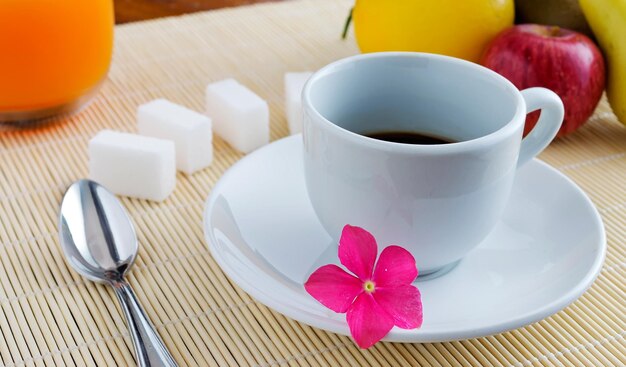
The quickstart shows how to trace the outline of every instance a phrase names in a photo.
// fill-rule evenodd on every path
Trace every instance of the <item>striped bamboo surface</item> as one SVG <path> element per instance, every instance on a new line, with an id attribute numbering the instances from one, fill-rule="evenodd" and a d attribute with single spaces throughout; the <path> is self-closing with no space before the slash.
<path id="1" fill-rule="evenodd" d="M 358 52 L 352 39 L 341 41 L 339 35 L 351 1 L 325 0 L 302 0 L 217 11 L 121 26 L 116 29 L 116 50 L 109 78 L 91 105 L 78 114 L 35 129 L 18 130 L 5 125 L 0 136 L 0 361 L 3 366 L 134 365 L 132 348 L 122 315 L 110 288 L 85 281 L 66 265 L 57 238 L 57 212 L 63 191 L 73 181 L 87 175 L 87 139 L 104 127 L 134 132 L 136 105 L 161 96 L 199 111 L 203 110 L 203 90 L 206 83 L 233 76 L 270 102 L 273 141 L 288 134 L 283 109 L 283 74 L 288 71 L 314 70 L 331 61 Z M 214 165 L 192 176 L 179 174 L 175 193 L 162 204 L 123 198 L 137 228 L 141 249 L 129 280 L 176 360 L 182 365 L 221 366 L 323 365 L 502 366 L 626 366 L 625 267 L 626 251 L 626 131 L 603 101 L 591 121 L 576 133 L 553 143 L 540 157 L 572 178 L 589 194 L 603 216 L 608 236 L 608 256 L 598 280 L 584 296 L 561 312 L 529 327 L 483 338 L 447 343 L 419 344 L 380 343 L 368 350 L 359 350 L 350 339 L 309 327 L 284 317 L 256 302 L 226 278 L 210 255 L 203 238 L 201 219 L 204 201 L 222 173 L 242 156 L 216 137 Z"/>

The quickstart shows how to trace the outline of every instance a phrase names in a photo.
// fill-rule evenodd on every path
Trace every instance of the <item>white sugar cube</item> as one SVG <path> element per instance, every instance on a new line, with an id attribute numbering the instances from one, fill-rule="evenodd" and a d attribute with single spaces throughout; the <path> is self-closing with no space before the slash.
<path id="1" fill-rule="evenodd" d="M 215 132 L 225 140 L 233 147 L 241 152 L 248 153 L 268 143 L 269 139 L 269 108 L 266 102 L 250 90 L 233 79 L 227 79 L 207 85 L 206 91 L 206 102 L 207 114 L 212 118 Z"/>
<path id="2" fill-rule="evenodd" d="M 303 132 L 302 131 L 302 118 L 301 95 L 303 87 L 313 73 L 309 72 L 290 72 L 285 74 L 284 78 L 285 94 L 285 104 L 286 114 L 289 130 L 291 135 Z"/>
<path id="3" fill-rule="evenodd" d="M 138 129 L 140 134 L 157 138 L 172 140 L 175 144 L 177 169 L 189 174 L 207 167 L 211 164 L 213 156 L 211 119 L 204 115 L 163 99 L 158 99 L 139 106 L 137 113 Z"/>
<path id="4" fill-rule="evenodd" d="M 159 201 L 164 200 L 174 189 L 176 180 L 175 151 L 174 143 L 171 141 L 138 135 L 107 130 L 103 130 L 89 141 L 89 174 L 91 179 L 103 185 L 115 194 Z"/>

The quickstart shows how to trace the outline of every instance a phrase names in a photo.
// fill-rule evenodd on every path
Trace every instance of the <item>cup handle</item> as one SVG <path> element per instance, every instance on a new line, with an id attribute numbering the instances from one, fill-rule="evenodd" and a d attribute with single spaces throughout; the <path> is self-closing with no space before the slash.
<path id="1" fill-rule="evenodd" d="M 541 109 L 540 116 L 536 124 L 529 134 L 522 140 L 517 166 L 520 167 L 536 156 L 546 148 L 554 138 L 559 130 L 564 117 L 564 106 L 559 96 L 555 93 L 548 89 L 539 87 L 532 87 L 520 92 L 526 104 L 526 114 Z"/>

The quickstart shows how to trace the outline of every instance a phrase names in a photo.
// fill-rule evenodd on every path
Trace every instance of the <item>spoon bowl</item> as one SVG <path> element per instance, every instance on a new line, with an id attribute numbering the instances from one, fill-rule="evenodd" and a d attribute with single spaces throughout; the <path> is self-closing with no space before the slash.
<path id="1" fill-rule="evenodd" d="M 103 187 L 93 181 L 85 180 L 80 180 L 69 187 L 64 196 L 60 213 L 60 231 L 62 249 L 70 265 L 79 273 L 90 280 L 103 283 L 121 279 L 132 265 L 138 251 L 138 245 L 134 228 L 126 212 L 116 197 Z"/>

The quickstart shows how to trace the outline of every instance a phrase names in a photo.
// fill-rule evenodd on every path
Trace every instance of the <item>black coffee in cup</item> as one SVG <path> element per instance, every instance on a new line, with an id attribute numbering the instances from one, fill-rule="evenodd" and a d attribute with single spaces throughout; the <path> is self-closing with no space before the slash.
<path id="1" fill-rule="evenodd" d="M 409 131 L 382 131 L 378 132 L 362 134 L 374 139 L 397 143 L 423 145 L 433 145 L 454 143 L 457 142 L 449 138 L 430 135 Z"/>

